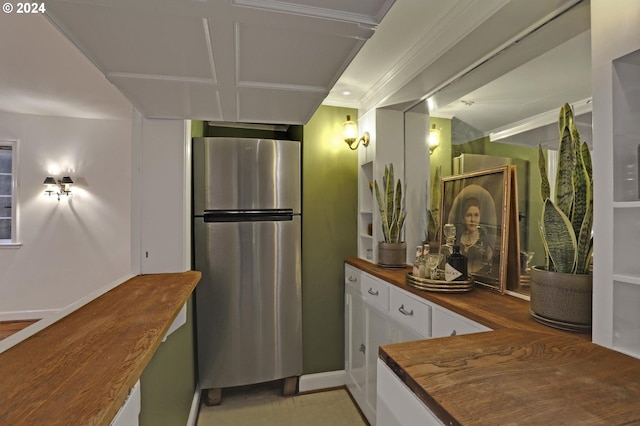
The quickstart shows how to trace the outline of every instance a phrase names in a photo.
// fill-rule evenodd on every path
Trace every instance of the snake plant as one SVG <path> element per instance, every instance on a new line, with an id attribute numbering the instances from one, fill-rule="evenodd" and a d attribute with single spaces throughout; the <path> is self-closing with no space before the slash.
<path id="1" fill-rule="evenodd" d="M 554 201 L 550 196 L 550 186 L 547 176 L 544 155 L 541 146 L 539 146 L 539 167 L 541 175 L 541 195 L 544 202 L 540 229 L 547 259 L 546 268 L 550 271 L 578 274 L 589 273 L 591 255 L 593 250 L 592 228 L 593 222 L 593 196 L 592 165 L 588 145 L 580 140 L 580 136 L 574 122 L 573 112 L 569 104 L 565 104 L 560 111 L 558 124 L 560 139 Z"/>
<path id="2" fill-rule="evenodd" d="M 441 166 L 437 166 L 435 170 L 434 178 L 431 184 L 430 207 L 427 213 L 427 234 L 425 242 L 438 241 L 439 235 L 438 231 L 439 229 L 441 196 Z"/>
<path id="3" fill-rule="evenodd" d="M 385 166 L 382 189 L 384 191 L 382 195 L 377 180 L 374 183 L 375 193 L 379 208 L 381 218 L 384 242 L 389 243 L 395 243 L 402 242 L 402 231 L 405 219 L 405 212 L 402 186 L 399 178 L 395 184 L 394 180 L 393 163 Z"/>

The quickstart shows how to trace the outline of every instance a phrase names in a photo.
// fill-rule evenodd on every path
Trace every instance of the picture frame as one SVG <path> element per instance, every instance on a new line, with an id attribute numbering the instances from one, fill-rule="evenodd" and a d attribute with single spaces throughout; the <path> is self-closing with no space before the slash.
<path id="1" fill-rule="evenodd" d="M 461 253 L 468 257 L 468 274 L 474 278 L 475 283 L 503 294 L 507 287 L 508 263 L 509 253 L 519 250 L 514 245 L 514 239 L 509 237 L 509 228 L 514 224 L 510 218 L 517 214 L 517 206 L 513 206 L 514 198 L 512 192 L 512 170 L 509 165 L 495 168 L 456 175 L 442 178 L 441 187 L 442 192 L 440 222 L 440 240 L 443 246 L 446 242 L 443 231 L 445 224 L 451 223 L 455 225 L 456 233 L 454 245 L 459 245 Z"/>

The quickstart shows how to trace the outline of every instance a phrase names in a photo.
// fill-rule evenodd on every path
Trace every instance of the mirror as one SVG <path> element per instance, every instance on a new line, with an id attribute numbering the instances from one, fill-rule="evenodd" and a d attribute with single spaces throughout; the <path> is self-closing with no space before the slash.
<path id="1" fill-rule="evenodd" d="M 591 58 L 589 1 L 579 3 L 554 19 L 540 26 L 519 40 L 464 74 L 411 108 L 407 112 L 424 114 L 430 129 L 435 125 L 440 134 L 440 143 L 431 153 L 429 160 L 431 180 L 437 167 L 442 167 L 442 177 L 513 164 L 517 170 L 519 217 L 519 233 L 522 271 L 520 283 L 508 283 L 507 290 L 522 295 L 529 295 L 526 267 L 544 264 L 544 251 L 538 229 L 542 203 L 539 192 L 538 145 L 547 151 L 547 157 L 554 158 L 558 143 L 557 117 L 560 108 L 566 101 L 573 105 L 577 123 L 582 139 L 591 144 Z M 555 176 L 555 168 L 547 167 L 552 187 Z"/>

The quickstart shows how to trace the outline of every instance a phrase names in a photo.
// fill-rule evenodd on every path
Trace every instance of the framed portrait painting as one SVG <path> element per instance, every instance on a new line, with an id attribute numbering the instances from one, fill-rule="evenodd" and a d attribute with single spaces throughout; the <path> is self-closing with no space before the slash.
<path id="1" fill-rule="evenodd" d="M 442 178 L 442 192 L 440 241 L 444 244 L 446 240 L 443 231 L 445 224 L 453 224 L 455 229 L 455 238 L 454 245 L 459 245 L 461 253 L 468 257 L 468 274 L 473 277 L 476 283 L 502 293 L 506 289 L 507 269 L 507 261 L 510 243 L 509 234 L 510 215 L 518 213 L 511 210 L 512 199 L 511 188 L 511 171 L 509 166 L 495 168 Z"/>

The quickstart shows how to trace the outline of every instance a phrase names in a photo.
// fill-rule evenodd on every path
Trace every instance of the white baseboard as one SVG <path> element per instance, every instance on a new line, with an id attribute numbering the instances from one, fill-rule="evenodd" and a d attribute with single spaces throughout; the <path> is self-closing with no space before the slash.
<path id="1" fill-rule="evenodd" d="M 201 396 L 201 390 L 199 382 L 196 387 L 189 415 L 186 426 L 195 426 L 197 421 L 198 416 Z"/>
<path id="2" fill-rule="evenodd" d="M 299 392 L 306 392 L 318 390 L 343 386 L 346 384 L 346 370 L 337 370 L 339 371 L 334 371 L 303 375 L 299 379 Z"/>
<path id="3" fill-rule="evenodd" d="M 0 312 L 0 322 L 9 321 L 36 320 L 39 320 L 48 316 L 54 314 L 60 310 L 58 309 L 46 309 L 44 310 L 36 310 L 14 311 L 10 311 Z"/>

